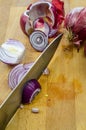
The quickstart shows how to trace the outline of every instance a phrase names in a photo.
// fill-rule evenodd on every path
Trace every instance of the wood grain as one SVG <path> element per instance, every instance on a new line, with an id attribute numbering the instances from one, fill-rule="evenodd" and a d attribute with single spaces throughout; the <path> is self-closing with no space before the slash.
<path id="1" fill-rule="evenodd" d="M 23 109 L 18 109 L 14 116 L 11 120 L 6 128 L 6 130 L 86 130 L 86 66 L 86 59 L 83 54 L 83 48 L 81 48 L 79 53 L 78 54 L 75 48 L 70 48 L 66 49 L 66 45 L 70 43 L 66 40 L 66 31 L 61 42 L 55 54 L 48 67 L 50 71 L 50 73 L 47 77 L 42 75 L 39 80 L 40 83 L 42 87 L 42 89 L 38 96 L 37 96 L 31 104 L 26 105 L 25 104 Z M 26 46 L 26 50 L 24 59 L 23 59 L 22 63 L 26 63 L 34 61 L 40 54 L 41 53 L 37 52 L 30 46 L 28 38 L 23 34 L 20 28 L 19 23 L 20 16 L 31 2 L 35 2 L 34 1 L 24 0 L 10 0 L 6 1 L 4 0 L 0 0 L 0 44 L 1 44 L 8 39 L 11 38 L 17 39 L 21 41 Z M 10 89 L 8 85 L 8 76 L 9 72 L 13 67 L 0 62 L 0 104 L 2 103 L 9 94 L 11 90 Z M 83 1 L 79 0 L 64 0 L 65 5 L 65 12 L 67 13 L 73 8 L 80 6 L 86 6 L 86 1 L 84 0 Z M 31 112 L 31 109 L 34 107 L 38 107 L 40 111 L 37 115 Z"/>

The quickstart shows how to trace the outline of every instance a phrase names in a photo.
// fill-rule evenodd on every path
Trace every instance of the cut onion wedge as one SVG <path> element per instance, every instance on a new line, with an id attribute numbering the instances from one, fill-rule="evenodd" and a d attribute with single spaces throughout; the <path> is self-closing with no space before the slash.
<path id="1" fill-rule="evenodd" d="M 30 42 L 33 48 L 37 50 L 38 51 L 43 51 L 46 47 L 48 44 L 48 38 L 46 34 L 41 31 L 37 31 L 39 30 L 35 31 L 30 35 Z"/>
<path id="2" fill-rule="evenodd" d="M 25 51 L 25 47 L 20 41 L 12 39 L 7 40 L 5 43 L 4 43 L 1 45 L 0 50 L 0 60 L 5 63 L 8 64 L 12 64 L 10 65 L 14 64 L 12 65 L 20 63 L 23 57 Z"/>

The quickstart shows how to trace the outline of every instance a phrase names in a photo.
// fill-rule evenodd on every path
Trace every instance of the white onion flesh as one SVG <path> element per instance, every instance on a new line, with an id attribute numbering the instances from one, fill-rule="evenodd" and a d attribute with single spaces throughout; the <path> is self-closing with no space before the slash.
<path id="1" fill-rule="evenodd" d="M 49 30 L 49 26 L 51 28 L 54 26 L 55 22 L 55 17 L 54 13 L 52 9 L 53 6 L 51 2 L 45 1 L 40 1 L 33 3 L 29 8 L 28 10 L 27 10 L 21 15 L 20 20 L 20 25 L 23 32 L 28 36 L 30 36 L 30 35 L 34 30 L 34 21 L 35 21 L 40 18 L 46 19 L 44 21 L 48 24 L 45 24 L 45 27 L 47 27 L 46 31 L 48 32 Z M 48 35 L 49 33 L 46 34 Z M 41 28 L 40 29 L 41 31 Z"/>
<path id="2" fill-rule="evenodd" d="M 8 64 L 14 64 L 12 65 L 20 63 L 23 57 L 25 51 L 25 47 L 22 43 L 17 40 L 11 39 L 8 40 L 0 46 L 0 60 L 5 63 Z"/>

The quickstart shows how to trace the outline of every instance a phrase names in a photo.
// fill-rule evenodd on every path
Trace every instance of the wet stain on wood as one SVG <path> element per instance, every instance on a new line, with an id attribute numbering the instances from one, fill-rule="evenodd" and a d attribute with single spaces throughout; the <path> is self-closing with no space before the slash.
<path id="1" fill-rule="evenodd" d="M 59 75 L 56 82 L 54 82 L 48 83 L 48 89 L 49 87 L 48 92 L 48 98 L 51 99 L 53 100 L 51 101 L 64 100 L 74 100 L 77 95 L 83 92 L 83 90 L 82 85 L 80 81 L 76 79 L 72 79 L 71 81 L 67 81 L 69 80 L 62 74 L 60 75 Z"/>
<path id="2" fill-rule="evenodd" d="M 79 80 L 75 79 L 73 79 L 72 84 L 73 88 L 75 92 L 76 97 L 77 95 L 83 92 L 82 86 Z"/>
<path id="3" fill-rule="evenodd" d="M 69 59 L 73 58 L 73 45 L 69 44 L 70 45 L 62 45 L 62 52 L 64 56 L 64 57 Z"/>

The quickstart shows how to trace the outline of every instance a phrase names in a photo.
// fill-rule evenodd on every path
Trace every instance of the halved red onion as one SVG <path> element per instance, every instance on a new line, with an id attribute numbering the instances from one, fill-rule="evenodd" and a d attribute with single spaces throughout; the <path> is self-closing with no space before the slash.
<path id="1" fill-rule="evenodd" d="M 31 68 L 34 63 L 35 62 L 30 62 L 32 63 L 23 64 L 19 64 L 14 67 L 10 72 L 8 76 L 8 83 L 10 88 L 13 89 L 17 86 L 25 75 L 29 70 L 30 68 L 31 70 Z M 48 75 L 49 73 L 49 72 L 48 68 L 46 68 L 43 73 L 44 75 Z"/>
<path id="2" fill-rule="evenodd" d="M 24 84 L 23 88 L 22 97 L 22 103 L 25 104 L 33 102 L 32 101 L 39 92 L 40 92 L 41 88 L 40 84 L 39 83 L 36 79 L 32 79 L 28 81 Z"/>
<path id="3" fill-rule="evenodd" d="M 86 14 L 86 8 L 84 7 L 77 7 L 73 9 L 66 15 L 64 23 L 64 25 L 68 31 L 68 38 L 71 42 L 72 41 L 73 44 L 76 45 L 78 50 L 79 50 L 81 44 L 85 39 L 86 41 L 86 18 L 85 20 Z"/>
<path id="4" fill-rule="evenodd" d="M 51 2 L 47 1 L 42 1 L 44 0 L 40 1 L 39 1 L 29 5 L 26 12 L 21 16 L 20 20 L 20 24 L 22 29 L 25 34 L 29 36 L 34 30 L 34 27 L 36 29 L 35 30 L 40 30 L 44 32 L 46 34 L 47 34 L 48 37 L 51 37 L 56 36 L 56 31 L 58 31 L 59 26 L 62 22 L 64 19 L 64 2 L 59 0 L 52 0 Z M 44 22 L 43 24 L 41 20 L 41 23 L 40 21 L 41 27 L 38 27 L 39 23 L 40 20 L 37 19 L 40 19 L 41 17 L 44 21 Z M 36 26 L 35 27 L 34 26 L 34 22 Z"/>
<path id="5" fill-rule="evenodd" d="M 17 64 L 20 62 L 21 62 L 22 59 L 25 51 L 25 47 L 20 41 L 12 39 L 7 40 L 5 43 L 4 43 L 1 45 L 0 50 L 0 60 L 5 63 L 8 64 L 12 64 L 10 65 L 14 64 L 12 65 Z"/>
<path id="6" fill-rule="evenodd" d="M 43 32 L 48 36 L 50 30 L 49 25 L 45 22 L 43 18 L 39 18 L 37 19 L 33 22 L 33 26 L 34 30 L 39 30 Z"/>
<path id="7" fill-rule="evenodd" d="M 33 32 L 30 36 L 30 43 L 34 49 L 36 49 L 38 51 L 43 51 L 46 47 L 48 44 L 48 38 L 46 34 L 41 31 L 36 30 L 36 31 Z"/>

